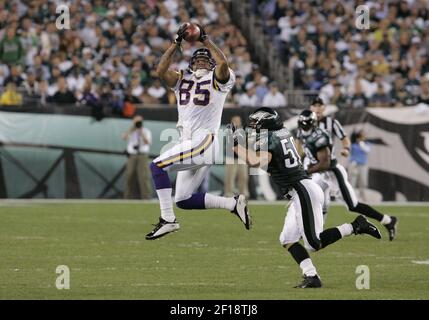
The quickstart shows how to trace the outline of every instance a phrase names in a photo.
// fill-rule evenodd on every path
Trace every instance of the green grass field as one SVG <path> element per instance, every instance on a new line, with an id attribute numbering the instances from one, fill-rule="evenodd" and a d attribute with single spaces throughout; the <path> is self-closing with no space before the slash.
<path id="1" fill-rule="evenodd" d="M 398 239 L 389 243 L 383 226 L 383 240 L 362 236 L 352 236 L 311 255 L 324 283 L 324 288 L 305 290 L 291 288 L 301 280 L 300 269 L 277 241 L 283 225 L 285 205 L 250 205 L 254 223 L 252 231 L 246 231 L 238 219 L 226 211 L 176 211 L 181 227 L 180 231 L 154 241 L 147 241 L 143 238 L 160 216 L 157 204 L 124 203 L 74 204 L 6 203 L 0 206 L 0 299 L 257 299 L 429 299 L 429 207 L 379 207 L 382 211 L 396 215 L 400 218 Z M 331 208 L 327 226 L 353 221 L 355 215 L 346 212 L 345 208 L 338 206 Z M 357 276 L 355 272 L 358 265 L 367 265 L 370 270 L 370 290 L 357 290 L 355 284 Z M 55 285 L 57 275 L 55 271 L 58 265 L 67 265 L 70 269 L 70 290 L 58 290 Z M 426 261 L 426 264 L 417 264 L 412 261 Z"/>

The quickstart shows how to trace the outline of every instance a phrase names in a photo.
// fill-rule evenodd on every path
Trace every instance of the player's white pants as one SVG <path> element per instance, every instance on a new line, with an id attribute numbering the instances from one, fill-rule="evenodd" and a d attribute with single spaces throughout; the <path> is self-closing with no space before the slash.
<path id="1" fill-rule="evenodd" d="M 337 164 L 334 168 L 328 171 L 320 173 L 316 173 L 312 175 L 312 180 L 318 184 L 322 189 L 325 194 L 325 204 L 327 207 L 329 200 L 330 194 L 330 190 L 335 192 L 340 195 L 340 197 L 346 204 L 349 211 L 357 206 L 358 202 L 355 192 L 353 188 L 349 182 L 347 172 L 341 164 Z"/>
<path id="2" fill-rule="evenodd" d="M 218 147 L 218 141 L 215 135 L 210 133 L 192 137 L 192 139 L 183 140 L 168 150 L 164 152 L 153 161 L 158 167 L 166 171 L 173 172 L 177 171 L 175 194 L 175 202 L 185 200 L 191 197 L 201 184 L 210 166 L 215 163 L 215 158 Z"/>
<path id="3" fill-rule="evenodd" d="M 309 179 L 304 179 L 296 184 L 290 194 L 292 197 L 287 213 L 284 224 L 284 226 L 279 239 L 282 245 L 297 243 L 302 237 L 304 241 L 304 245 L 308 250 L 313 251 L 321 249 L 321 243 L 319 235 L 323 230 L 323 219 L 322 208 L 324 195 L 322 190 L 316 183 Z"/>
<path id="4" fill-rule="evenodd" d="M 311 179 L 318 184 L 321 188 L 324 194 L 323 213 L 325 214 L 327 211 L 330 203 L 330 199 L 331 187 L 329 182 L 329 178 L 324 174 L 326 173 L 315 173 L 311 175 Z"/>

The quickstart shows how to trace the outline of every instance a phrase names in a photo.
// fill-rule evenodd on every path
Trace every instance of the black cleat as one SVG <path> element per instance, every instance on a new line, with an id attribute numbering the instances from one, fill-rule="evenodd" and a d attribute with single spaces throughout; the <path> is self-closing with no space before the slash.
<path id="1" fill-rule="evenodd" d="M 321 280 L 318 275 L 312 276 L 307 276 L 305 275 L 303 276 L 304 280 L 300 284 L 294 287 L 295 288 L 318 288 L 322 287 L 322 283 Z"/>
<path id="2" fill-rule="evenodd" d="M 389 240 L 391 241 L 395 239 L 397 230 L 398 220 L 396 217 L 392 216 L 391 217 L 391 221 L 390 223 L 385 225 L 386 228 L 388 232 L 389 236 Z"/>
<path id="3" fill-rule="evenodd" d="M 169 233 L 174 232 L 180 229 L 180 225 L 178 224 L 176 220 L 173 222 L 168 222 L 163 219 L 160 216 L 158 224 L 154 225 L 156 227 L 151 232 L 146 235 L 146 240 L 153 240 L 161 237 Z"/>
<path id="4" fill-rule="evenodd" d="M 252 224 L 251 217 L 249 213 L 247 205 L 247 201 L 244 195 L 234 196 L 236 203 L 234 209 L 230 212 L 236 215 L 242 222 L 247 230 L 249 230 Z"/>
<path id="5" fill-rule="evenodd" d="M 381 234 L 377 227 L 368 221 L 364 216 L 360 215 L 351 223 L 353 230 L 356 235 L 359 234 L 368 234 L 378 239 L 381 239 Z"/>

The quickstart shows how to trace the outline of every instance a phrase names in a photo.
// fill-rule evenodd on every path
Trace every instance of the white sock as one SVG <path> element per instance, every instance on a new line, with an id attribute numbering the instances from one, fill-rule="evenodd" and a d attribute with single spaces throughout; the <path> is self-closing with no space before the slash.
<path id="1" fill-rule="evenodd" d="M 313 276 L 317 275 L 317 272 L 315 267 L 312 262 L 313 261 L 309 258 L 307 258 L 300 263 L 300 267 L 305 275 L 308 276 Z"/>
<path id="2" fill-rule="evenodd" d="M 342 238 L 343 238 L 352 234 L 353 232 L 353 228 L 351 224 L 347 223 L 346 223 L 339 226 L 337 226 L 337 228 L 341 234 Z"/>
<path id="3" fill-rule="evenodd" d="M 381 221 L 381 224 L 385 225 L 391 223 L 391 217 L 388 215 L 383 215 L 383 217 Z"/>
<path id="4" fill-rule="evenodd" d="M 172 188 L 167 188 L 165 189 L 160 189 L 156 190 L 158 197 L 160 205 L 161 213 L 161 218 L 165 220 L 166 221 L 171 222 L 175 221 L 175 217 L 173 209 L 172 190 Z"/>
<path id="5" fill-rule="evenodd" d="M 214 195 L 207 193 L 205 195 L 205 206 L 207 209 L 212 208 L 221 208 L 230 210 L 230 211 L 234 209 L 236 202 L 236 200 L 232 197 L 223 197 Z"/>

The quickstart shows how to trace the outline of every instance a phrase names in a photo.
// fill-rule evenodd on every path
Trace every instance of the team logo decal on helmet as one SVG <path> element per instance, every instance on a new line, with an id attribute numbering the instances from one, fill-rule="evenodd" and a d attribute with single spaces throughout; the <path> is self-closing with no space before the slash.
<path id="1" fill-rule="evenodd" d="M 317 126 L 317 117 L 315 113 L 310 110 L 305 110 L 300 113 L 298 120 L 298 127 L 305 131 L 309 131 L 311 129 Z"/>
<path id="2" fill-rule="evenodd" d="M 277 130 L 283 128 L 283 122 L 278 112 L 270 108 L 266 107 L 263 107 L 256 110 L 251 114 L 249 116 L 249 126 L 254 129 L 258 129 Z"/>

